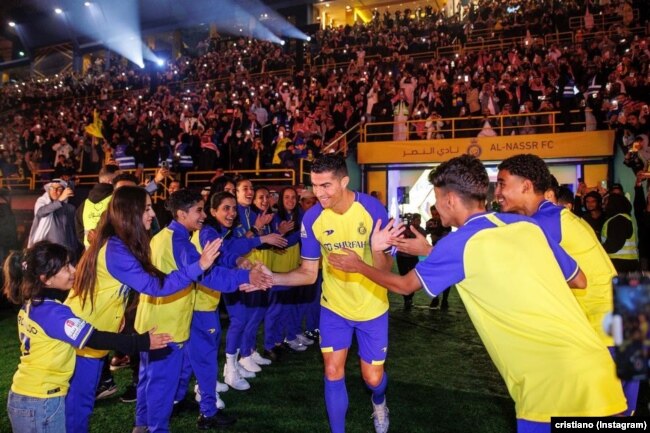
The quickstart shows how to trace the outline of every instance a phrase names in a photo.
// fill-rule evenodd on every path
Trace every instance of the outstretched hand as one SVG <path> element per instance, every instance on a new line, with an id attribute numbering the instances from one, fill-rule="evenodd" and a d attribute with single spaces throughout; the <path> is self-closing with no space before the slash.
<path id="1" fill-rule="evenodd" d="M 371 237 L 372 251 L 383 251 L 391 246 L 390 241 L 399 236 L 404 232 L 405 228 L 404 224 L 401 222 L 395 226 L 393 223 L 393 219 L 391 218 L 388 223 L 383 229 L 381 228 L 382 220 L 378 219 Z"/>
<path id="2" fill-rule="evenodd" d="M 261 242 L 267 244 L 280 248 L 285 248 L 288 244 L 288 240 L 281 235 L 277 233 L 273 233 L 259 237 Z"/>
<path id="3" fill-rule="evenodd" d="M 272 287 L 273 283 L 273 279 L 272 272 L 265 266 L 260 262 L 256 262 L 250 272 L 249 281 L 250 285 L 254 286 L 258 290 L 262 290 L 267 289 Z M 244 291 L 250 291 L 249 289 Z M 242 290 L 241 287 L 240 285 L 240 290 Z"/>
<path id="4" fill-rule="evenodd" d="M 165 347 L 173 341 L 171 335 L 164 333 L 156 334 L 157 327 L 153 327 L 149 332 L 150 346 L 150 350 L 154 350 L 161 349 Z"/>
<path id="5" fill-rule="evenodd" d="M 398 251 L 404 253 L 415 256 L 427 256 L 430 254 L 432 247 L 423 235 L 413 226 L 409 226 L 410 231 L 415 236 L 412 238 L 396 237 L 389 240 L 389 245 L 396 247 Z"/>
<path id="6" fill-rule="evenodd" d="M 364 263 L 359 255 L 355 251 L 348 249 L 343 249 L 334 253 L 330 253 L 327 258 L 329 264 L 336 269 L 346 272 L 354 273 L 359 272 Z"/>
<path id="7" fill-rule="evenodd" d="M 203 249 L 199 262 L 200 268 L 204 271 L 210 268 L 218 256 L 219 254 L 219 250 L 222 244 L 223 240 L 222 238 L 218 238 L 214 240 L 207 243 Z"/>

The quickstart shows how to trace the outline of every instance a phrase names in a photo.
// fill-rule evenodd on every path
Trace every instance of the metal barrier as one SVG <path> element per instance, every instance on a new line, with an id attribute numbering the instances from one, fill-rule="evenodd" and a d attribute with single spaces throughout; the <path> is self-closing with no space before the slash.
<path id="1" fill-rule="evenodd" d="M 254 183 L 264 183 L 294 185 L 296 184 L 296 173 L 295 169 L 251 169 L 247 170 L 236 170 L 224 172 L 227 174 L 238 175 L 244 175 L 251 174 L 246 177 Z M 189 187 L 192 185 L 200 184 L 205 185 L 210 183 L 215 174 L 214 170 L 210 171 L 190 171 L 185 174 L 185 186 Z M 275 177 L 274 174 L 280 174 Z"/>
<path id="2" fill-rule="evenodd" d="M 601 14 L 592 15 L 593 19 L 593 28 L 606 29 L 618 24 L 624 26 L 623 17 L 616 15 L 605 15 Z M 585 29 L 585 18 L 584 14 L 579 16 L 573 16 L 569 18 L 569 28 L 574 30 L 579 29 Z M 634 21 L 638 22 L 639 18 L 639 10 L 634 8 L 633 13 Z"/>
<path id="3" fill-rule="evenodd" d="M 444 126 L 430 131 L 426 127 L 426 119 L 411 120 L 400 122 L 376 122 L 365 124 L 361 129 L 361 141 L 393 141 L 395 125 L 401 125 L 406 128 L 402 131 L 404 141 L 434 139 L 449 139 L 465 137 L 476 137 L 484 129 L 485 121 L 490 121 L 491 128 L 497 135 L 555 133 L 561 132 L 560 127 L 564 124 L 557 118 L 562 113 L 558 111 L 550 111 L 537 113 L 522 113 L 503 115 L 448 118 L 433 119 L 433 122 L 443 121 Z M 574 121 L 569 124 L 573 128 L 584 128 L 586 123 L 583 118 L 579 121 Z M 580 110 L 573 110 L 570 115 L 575 118 L 576 114 L 580 114 Z M 526 118 L 530 119 L 526 125 Z"/>

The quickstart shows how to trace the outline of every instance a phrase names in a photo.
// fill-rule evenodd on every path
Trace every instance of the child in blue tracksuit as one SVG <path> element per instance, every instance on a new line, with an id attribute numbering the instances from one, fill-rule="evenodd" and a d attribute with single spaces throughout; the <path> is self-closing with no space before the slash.
<path id="1" fill-rule="evenodd" d="M 226 294 L 224 298 L 230 318 L 230 324 L 226 338 L 226 364 L 224 368 L 224 381 L 234 389 L 243 390 L 249 389 L 250 385 L 245 379 L 241 377 L 241 373 L 248 373 L 249 377 L 255 376 L 248 370 L 240 370 L 237 363 L 237 356 L 241 351 L 242 358 L 248 358 L 254 355 L 255 340 L 259 324 L 264 317 L 265 305 L 265 298 L 261 296 L 243 294 Z M 259 238 L 253 242 L 255 247 L 262 246 L 262 241 L 277 246 L 286 245 L 286 241 L 277 236 L 265 233 L 264 228 L 272 218 L 271 214 L 260 215 L 252 207 L 254 192 L 251 181 L 243 178 L 239 178 L 235 180 L 236 187 L 237 215 L 239 223 L 233 230 L 233 237 L 248 243 L 250 239 Z M 257 250 L 252 250 L 246 257 L 253 263 L 260 261 L 261 255 L 257 254 Z M 249 362 L 253 359 L 245 359 Z"/>
<path id="2" fill-rule="evenodd" d="M 304 350 L 304 343 L 312 344 L 314 342 L 298 340 L 297 336 L 300 332 L 302 318 L 299 314 L 299 306 L 302 301 L 304 287 L 288 288 L 284 286 L 274 286 L 272 291 L 268 294 L 269 304 L 265 319 L 265 339 L 264 344 L 266 352 L 277 352 L 276 346 L 281 345 L 286 339 L 288 346 L 294 350 Z M 274 272 L 287 272 L 297 268 L 300 262 L 300 228 L 301 214 L 297 202 L 297 193 L 294 188 L 289 187 L 282 190 L 277 212 L 274 216 L 272 223 L 273 230 L 285 236 L 289 243 L 282 254 L 273 254 L 271 267 Z"/>
<path id="3" fill-rule="evenodd" d="M 152 321 L 156 321 L 164 331 L 172 335 L 173 343 L 163 350 L 141 354 L 140 377 L 136 410 L 136 428 L 147 427 L 150 433 L 169 432 L 169 422 L 180 379 L 184 357 L 184 351 L 190 336 L 190 326 L 196 293 L 195 286 L 191 285 L 173 296 L 159 297 L 145 295 L 140 297 L 135 324 L 136 330 L 150 327 Z M 201 229 L 206 216 L 203 210 L 203 199 L 200 194 L 185 190 L 179 190 L 171 195 L 168 201 L 168 206 L 174 217 L 174 221 L 151 240 L 152 263 L 164 274 L 196 260 L 199 254 L 190 239 L 190 233 Z M 251 270 L 229 270 L 213 266 L 199 281 L 202 286 L 224 292 L 233 292 L 239 288 L 245 290 L 253 289 L 249 283 L 258 288 L 268 288 L 270 278 L 259 268 Z M 199 430 L 233 424 L 234 420 L 218 412 L 216 406 L 205 405 L 197 423 Z M 199 342 L 196 346 L 189 345 L 191 351 L 201 351 L 202 347 Z"/>

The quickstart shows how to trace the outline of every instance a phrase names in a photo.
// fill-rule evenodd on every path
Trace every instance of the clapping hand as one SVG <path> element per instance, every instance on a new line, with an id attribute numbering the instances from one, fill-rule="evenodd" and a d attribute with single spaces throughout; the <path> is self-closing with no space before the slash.
<path id="1" fill-rule="evenodd" d="M 400 236 L 405 230 L 405 226 L 401 221 L 396 227 L 393 223 L 393 219 L 391 218 L 386 226 L 382 230 L 381 226 L 382 220 L 378 219 L 371 237 L 372 251 L 383 251 L 391 246 L 391 240 Z"/>
<path id="2" fill-rule="evenodd" d="M 210 268 L 218 256 L 220 247 L 223 241 L 221 237 L 207 243 L 203 249 L 199 262 L 200 268 L 204 271 Z"/>

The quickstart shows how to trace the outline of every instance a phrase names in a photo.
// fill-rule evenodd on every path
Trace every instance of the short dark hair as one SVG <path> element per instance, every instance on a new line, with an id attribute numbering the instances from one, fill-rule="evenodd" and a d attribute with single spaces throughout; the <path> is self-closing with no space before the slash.
<path id="1" fill-rule="evenodd" d="M 429 181 L 433 186 L 452 190 L 461 196 L 465 201 L 470 200 L 485 202 L 487 195 L 489 184 L 489 178 L 484 166 L 478 158 L 470 155 L 463 155 L 451 159 L 441 164 L 430 172 L 429 177 Z"/>
<path id="2" fill-rule="evenodd" d="M 342 155 L 334 154 L 325 154 L 315 159 L 312 164 L 311 171 L 313 173 L 318 173 L 333 172 L 336 177 L 341 178 L 348 175 L 348 172 L 345 159 Z"/>
<path id="3" fill-rule="evenodd" d="M 574 200 L 574 195 L 573 193 L 568 187 L 564 186 L 560 186 L 556 194 L 556 198 L 559 204 L 560 203 L 569 203 L 573 204 Z"/>
<path id="4" fill-rule="evenodd" d="M 115 176 L 112 180 L 112 184 L 113 186 L 117 185 L 118 182 L 133 182 L 136 186 L 140 183 L 137 177 L 130 173 L 124 172 Z"/>
<path id="5" fill-rule="evenodd" d="M 202 195 L 198 192 L 187 189 L 181 189 L 171 194 L 165 204 L 165 206 L 175 220 L 177 217 L 177 213 L 180 209 L 186 212 L 197 203 L 204 200 Z"/>
<path id="6" fill-rule="evenodd" d="M 498 167 L 499 170 L 507 170 L 512 174 L 529 180 L 532 182 L 535 192 L 540 193 L 546 192 L 552 185 L 551 175 L 545 162 L 538 156 L 530 154 L 519 154 L 506 159 Z"/>
<path id="7" fill-rule="evenodd" d="M 587 198 L 594 198 L 596 201 L 599 208 L 603 207 L 602 206 L 602 196 L 596 191 L 591 191 L 584 196 L 585 203 Z"/>

